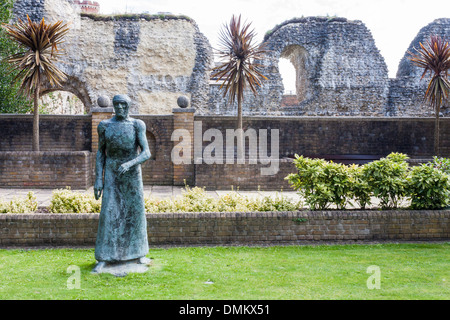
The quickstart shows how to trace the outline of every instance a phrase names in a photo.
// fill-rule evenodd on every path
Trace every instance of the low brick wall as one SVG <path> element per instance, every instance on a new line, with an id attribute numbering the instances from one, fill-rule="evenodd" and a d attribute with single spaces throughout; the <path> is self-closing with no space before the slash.
<path id="1" fill-rule="evenodd" d="M 168 245 L 206 245 L 297 244 L 313 241 L 341 242 L 346 241 L 405 241 L 450 240 L 450 210 L 434 211 L 400 211 L 332 211 L 314 212 L 308 211 L 286 212 L 248 213 L 156 213 L 147 215 L 149 242 L 151 246 Z M 42 245 L 95 246 L 99 214 L 4 214 L 0 216 L 0 246 L 37 246 Z"/>
<path id="2" fill-rule="evenodd" d="M 27 151 L 19 151 L 15 152 L 0 152 L 0 186 L 14 188 L 31 188 L 35 187 L 44 188 L 64 188 L 68 185 L 74 189 L 87 189 L 92 185 L 91 170 L 91 152 L 87 151 L 60 151 L 56 152 L 44 151 L 37 152 Z"/>

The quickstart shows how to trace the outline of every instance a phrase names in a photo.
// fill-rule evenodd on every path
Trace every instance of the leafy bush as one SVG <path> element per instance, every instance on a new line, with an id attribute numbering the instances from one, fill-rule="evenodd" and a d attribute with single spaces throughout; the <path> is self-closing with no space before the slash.
<path id="1" fill-rule="evenodd" d="M 354 199 L 356 203 L 360 206 L 361 209 L 365 209 L 367 205 L 371 205 L 371 198 L 373 194 L 371 189 L 364 175 L 363 166 L 353 165 L 348 167 L 350 174 L 352 184 L 349 197 Z"/>
<path id="2" fill-rule="evenodd" d="M 422 164 L 411 169 L 408 179 L 408 192 L 411 198 L 411 209 L 440 209 L 448 206 L 449 200 L 448 200 L 450 193 L 450 179 L 448 174 L 430 164 Z"/>
<path id="3" fill-rule="evenodd" d="M 214 197 L 207 194 L 204 188 L 194 187 L 193 189 L 186 186 L 181 195 L 171 198 L 158 199 L 152 196 L 145 198 L 145 205 L 146 211 L 151 213 L 166 212 L 240 212 L 263 211 L 292 211 L 299 210 L 302 206 L 302 202 L 292 202 L 281 194 L 274 197 L 246 197 L 234 191 L 218 197 Z"/>
<path id="4" fill-rule="evenodd" d="M 99 213 L 101 208 L 101 200 L 96 200 L 93 195 L 77 192 L 72 191 L 69 187 L 65 189 L 58 189 L 53 191 L 49 209 L 50 213 Z"/>
<path id="5" fill-rule="evenodd" d="M 331 204 L 335 204 L 338 209 L 343 209 L 347 206 L 352 185 L 352 181 L 349 170 L 345 165 L 326 161 L 322 159 L 311 159 L 296 155 L 294 162 L 298 172 L 295 174 L 289 174 L 286 178 L 300 194 L 304 198 L 306 203 L 314 210 L 322 210 L 328 208 Z"/>
<path id="6" fill-rule="evenodd" d="M 32 213 L 36 211 L 38 205 L 34 193 L 30 191 L 27 195 L 25 199 L 21 198 L 14 197 L 11 201 L 7 202 L 8 201 L 0 201 L 0 213 Z"/>
<path id="7" fill-rule="evenodd" d="M 238 193 L 234 191 L 229 193 L 221 196 L 217 199 L 215 199 L 215 203 L 214 208 L 211 212 L 247 212 L 252 211 L 253 208 L 256 212 L 259 206 L 256 201 L 256 199 L 245 197 Z"/>
<path id="8" fill-rule="evenodd" d="M 175 197 L 159 199 L 152 196 L 145 198 L 145 207 L 147 212 L 155 213 L 160 212 L 198 212 L 213 211 L 214 206 L 213 203 L 213 198 L 207 195 L 203 189 L 196 187 L 192 188 L 186 187 L 182 194 Z"/>
<path id="9" fill-rule="evenodd" d="M 270 211 L 293 211 L 300 210 L 303 205 L 302 201 L 298 201 L 296 202 L 289 199 L 280 194 L 276 193 L 278 194 L 274 197 L 266 196 L 265 197 L 257 198 L 252 201 L 249 201 L 248 207 L 253 211 L 265 212 Z"/>
<path id="10" fill-rule="evenodd" d="M 450 174 L 450 159 L 434 156 L 432 162 L 430 162 L 431 165 L 436 168 L 448 174 Z"/>
<path id="11" fill-rule="evenodd" d="M 382 209 L 397 208 L 400 200 L 407 195 L 407 181 L 406 181 L 409 168 L 409 164 L 405 161 L 408 159 L 407 155 L 399 153 L 392 153 L 385 158 L 365 164 L 363 167 L 362 172 L 363 179 L 367 182 L 368 186 L 372 191 L 374 196 L 380 199 L 380 204 Z"/>
<path id="12" fill-rule="evenodd" d="M 397 208 L 401 199 L 407 198 L 411 199 L 410 209 L 439 209 L 448 206 L 450 193 L 450 159 L 434 157 L 433 162 L 410 168 L 407 162 L 407 155 L 399 153 L 392 153 L 385 158 L 368 163 L 362 166 L 354 165 L 349 166 L 341 165 L 319 159 L 312 159 L 296 156 L 294 162 L 298 172 L 285 177 L 305 200 L 312 210 L 325 209 L 334 203 L 338 209 L 344 209 L 352 198 L 362 209 L 371 204 L 371 197 L 378 197 L 382 209 Z"/>
<path id="13" fill-rule="evenodd" d="M 162 198 L 158 198 L 151 195 L 144 199 L 146 212 L 150 213 L 169 212 L 175 213 L 190 212 L 240 212 L 263 211 L 293 211 L 301 209 L 302 202 L 293 202 L 284 196 L 279 194 L 274 197 L 257 197 L 253 198 L 244 196 L 236 192 L 232 192 L 218 197 L 208 195 L 205 189 L 197 187 L 191 188 L 186 186 L 181 195 L 174 197 Z M 70 188 L 54 190 L 49 209 L 53 213 L 99 213 L 101 210 L 101 200 L 95 200 L 93 195 L 72 191 Z"/>

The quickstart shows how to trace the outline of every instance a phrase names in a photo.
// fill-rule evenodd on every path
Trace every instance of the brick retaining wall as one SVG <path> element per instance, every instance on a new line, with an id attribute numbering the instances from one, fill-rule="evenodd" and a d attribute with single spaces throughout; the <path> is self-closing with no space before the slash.
<path id="1" fill-rule="evenodd" d="M 233 244 L 237 245 L 266 244 L 299 244 L 303 242 L 316 241 L 338 242 L 347 241 L 405 241 L 450 240 L 450 210 L 430 211 L 399 211 L 317 211 L 246 213 L 156 213 L 147 215 L 149 243 L 153 246 L 164 245 L 222 245 Z M 2 214 L 0 218 L 0 246 L 30 246 L 49 245 L 94 246 L 98 224 L 98 214 Z"/>
<path id="2" fill-rule="evenodd" d="M 280 160 L 273 160 L 271 164 L 263 164 L 259 163 L 251 164 L 246 161 L 246 164 L 203 164 L 199 164 L 195 165 L 195 185 L 199 187 L 204 187 L 208 190 L 228 190 L 232 189 L 247 190 L 292 190 L 291 184 L 284 178 L 291 173 L 296 173 L 297 171 L 292 159 L 282 159 Z M 274 170 L 277 169 L 275 174 L 262 175 L 261 171 L 270 169 Z"/>
<path id="3" fill-rule="evenodd" d="M 91 152 L 87 151 L 60 151 L 56 152 L 46 151 L 35 152 L 29 151 L 20 151 L 16 152 L 0 152 L 0 186 L 12 188 L 28 188 L 32 187 L 47 188 L 64 188 L 68 185 L 74 189 L 87 189 L 92 185 L 91 176 Z"/>
<path id="4" fill-rule="evenodd" d="M 90 115 L 40 115 L 39 127 L 40 133 L 40 151 L 76 151 L 91 150 L 91 142 L 92 138 L 91 131 L 91 122 L 92 120 Z M 33 115 L 23 114 L 0 114 L 0 151 L 32 151 L 32 145 Z"/>
<path id="5" fill-rule="evenodd" d="M 263 175 L 260 170 L 270 166 L 261 162 L 261 153 L 256 164 L 223 164 L 207 164 L 205 160 L 198 162 L 198 152 L 203 158 L 209 154 L 205 150 L 211 147 L 212 142 L 203 136 L 210 128 L 221 133 L 224 140 L 222 154 L 226 157 L 226 130 L 236 128 L 235 117 L 227 116 L 198 116 L 191 112 L 187 114 L 188 109 L 175 109 L 171 115 L 135 115 L 147 125 L 147 137 L 153 158 L 142 165 L 143 181 L 145 185 L 183 185 L 185 180 L 190 185 L 204 186 L 209 189 L 222 189 L 229 190 L 232 186 L 241 190 L 249 189 L 276 190 L 291 188 L 284 178 L 290 173 L 295 171 L 295 167 L 284 158 L 296 155 L 372 155 L 385 156 L 392 152 L 400 152 L 408 154 L 413 160 L 431 158 L 433 150 L 434 118 L 369 118 L 345 117 L 243 117 L 244 130 L 253 129 L 261 136 L 260 129 L 267 129 L 268 154 L 275 159 L 277 154 L 272 155 L 272 130 L 279 130 L 279 171 L 271 175 Z M 53 160 L 57 166 L 41 168 L 41 161 L 36 159 L 28 161 L 21 155 L 16 156 L 13 152 L 30 150 L 32 115 L 0 115 L 0 154 L 0 187 L 23 187 L 36 186 L 50 188 L 70 186 L 74 188 L 84 188 L 92 185 L 97 145 L 96 127 L 100 120 L 111 117 L 112 108 L 96 108 L 92 115 L 78 116 L 43 116 L 41 120 L 41 151 L 52 150 L 62 152 L 92 152 L 90 160 L 78 159 L 76 165 L 71 164 L 73 160 Z M 173 165 L 170 152 L 180 143 L 171 139 L 174 129 L 185 129 L 191 134 L 191 158 L 194 150 L 195 164 Z M 450 118 L 442 118 L 441 123 L 441 156 L 450 158 Z M 61 180 L 59 176 L 54 176 L 55 171 L 68 176 L 72 174 L 75 180 Z M 88 177 L 78 168 L 87 168 Z M 43 172 L 42 178 L 30 178 L 39 176 Z M 201 135 L 196 137 L 196 130 Z M 250 143 L 246 142 L 247 150 Z M 24 168 L 24 162 L 28 167 Z"/>
<path id="6" fill-rule="evenodd" d="M 270 133 L 272 129 L 279 129 L 279 154 L 280 158 L 296 154 L 313 155 L 322 155 L 326 154 L 343 155 L 347 154 L 386 155 L 392 152 L 399 152 L 404 153 L 413 158 L 431 157 L 433 153 L 434 125 L 434 118 L 402 118 L 386 117 L 382 118 L 358 117 L 261 117 L 255 116 L 249 117 L 243 116 L 243 131 L 250 129 L 268 129 L 268 149 L 270 153 Z M 201 121 L 203 133 L 212 128 L 220 130 L 225 138 L 225 129 L 236 129 L 236 117 L 224 116 L 196 116 L 194 121 Z M 450 118 L 440 118 L 440 126 L 441 152 L 443 157 L 450 157 Z M 210 142 L 205 141 L 202 147 L 206 147 Z"/>

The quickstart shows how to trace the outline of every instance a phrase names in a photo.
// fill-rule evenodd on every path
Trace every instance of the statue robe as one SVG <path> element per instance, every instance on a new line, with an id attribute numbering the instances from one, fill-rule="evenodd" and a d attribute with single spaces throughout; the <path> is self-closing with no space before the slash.
<path id="1" fill-rule="evenodd" d="M 143 257 L 148 253 L 147 224 L 145 214 L 143 187 L 141 168 L 140 164 L 135 165 L 123 174 L 118 174 L 119 165 L 136 158 L 139 154 L 138 130 L 145 130 L 145 124 L 140 120 L 130 118 L 125 121 L 106 120 L 101 122 L 98 127 L 99 139 L 104 139 L 106 155 L 104 170 L 104 187 L 95 251 L 95 258 L 99 261 L 111 262 L 131 260 Z"/>

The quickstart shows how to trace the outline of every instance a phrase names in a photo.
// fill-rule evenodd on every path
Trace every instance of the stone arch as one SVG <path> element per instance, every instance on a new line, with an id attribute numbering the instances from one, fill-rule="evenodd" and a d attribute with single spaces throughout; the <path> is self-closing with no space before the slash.
<path id="1" fill-rule="evenodd" d="M 296 44 L 294 45 L 289 45 L 284 48 L 281 53 L 280 58 L 285 58 L 291 62 L 295 69 L 295 86 L 298 103 L 306 99 L 308 95 L 309 83 L 308 72 L 306 64 L 308 57 L 308 53 L 306 49 L 302 46 Z"/>
<path id="2" fill-rule="evenodd" d="M 51 87 L 48 82 L 44 82 L 43 87 L 41 94 L 41 97 L 46 94 L 56 91 L 65 91 L 69 92 L 73 94 L 79 98 L 83 104 L 87 113 L 91 113 L 91 108 L 94 106 L 91 99 L 86 86 L 78 77 L 74 76 L 68 75 L 67 80 L 59 87 Z"/>
<path id="3" fill-rule="evenodd" d="M 389 82 L 386 64 L 378 49 L 370 32 L 361 21 L 351 21 L 344 18 L 318 17 L 294 18 L 277 26 L 266 34 L 264 42 L 268 51 L 263 60 L 264 72 L 268 79 L 259 93 L 260 97 L 257 102 L 253 101 L 248 101 L 258 106 L 258 112 L 262 114 L 306 116 L 367 115 L 383 115 L 388 98 Z M 284 88 L 279 70 L 279 62 L 280 58 L 288 58 L 296 68 L 296 87 L 298 100 L 297 104 L 283 105 L 283 98 Z M 250 106 L 244 106 L 248 111 L 252 111 Z"/>
<path id="4" fill-rule="evenodd" d="M 42 104 L 46 107 L 46 111 L 52 114 L 79 115 L 85 114 L 87 110 L 85 105 L 84 105 L 79 97 L 71 92 L 60 89 L 56 89 L 54 90 L 49 90 L 44 94 L 40 96 L 40 104 Z M 52 95 L 50 94 L 55 93 Z"/>
<path id="5" fill-rule="evenodd" d="M 95 108 L 98 96 L 112 97 L 118 93 L 128 94 L 132 101 L 130 110 L 135 114 L 170 114 L 177 97 L 182 94 L 190 96 L 191 105 L 201 113 L 208 99 L 210 64 L 212 57 L 212 49 L 208 39 L 201 33 L 195 21 L 185 16 L 146 14 L 121 14 L 100 16 L 81 13 L 69 0 L 15 0 L 14 15 L 22 20 L 29 13 L 33 20 L 39 21 L 43 18 L 48 22 L 55 22 L 61 20 L 72 23 L 69 33 L 65 37 L 65 42 L 61 48 L 66 53 L 60 57 L 60 68 L 72 77 L 63 89 L 74 93 L 81 98 L 87 109 Z M 79 86 L 83 92 L 75 93 Z M 73 86 L 69 90 L 66 86 Z"/>

